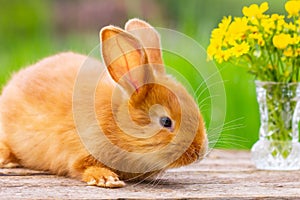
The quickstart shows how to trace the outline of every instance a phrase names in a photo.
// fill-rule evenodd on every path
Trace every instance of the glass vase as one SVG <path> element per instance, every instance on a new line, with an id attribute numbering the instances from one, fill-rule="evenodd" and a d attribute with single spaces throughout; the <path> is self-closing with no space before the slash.
<path id="1" fill-rule="evenodd" d="M 251 150 L 252 159 L 258 169 L 273 170 L 296 170 L 300 169 L 300 150 L 298 126 L 300 117 L 300 83 L 267 82 L 256 81 L 257 100 L 259 105 L 261 127 L 259 131 L 259 139 L 253 146 Z"/>

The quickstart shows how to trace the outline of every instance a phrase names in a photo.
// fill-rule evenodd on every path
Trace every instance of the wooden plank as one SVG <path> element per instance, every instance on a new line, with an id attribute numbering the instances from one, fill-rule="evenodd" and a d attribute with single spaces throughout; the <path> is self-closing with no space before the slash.
<path id="1" fill-rule="evenodd" d="M 300 184 L 299 179 L 300 175 L 300 171 L 263 171 L 255 169 L 250 159 L 250 153 L 245 151 L 214 150 L 204 161 L 185 167 L 177 169 L 173 169 L 161 175 L 156 179 L 141 183 L 127 183 L 126 187 L 118 189 L 107 189 L 89 186 L 82 182 L 41 172 L 24 169 L 0 169 L 0 199 L 18 199 L 22 198 L 31 199 L 96 199 L 111 198 L 134 199 L 150 199 L 157 198 L 162 199 L 171 198 L 199 198 L 222 199 L 270 199 L 274 198 L 291 199 L 300 199 Z"/>

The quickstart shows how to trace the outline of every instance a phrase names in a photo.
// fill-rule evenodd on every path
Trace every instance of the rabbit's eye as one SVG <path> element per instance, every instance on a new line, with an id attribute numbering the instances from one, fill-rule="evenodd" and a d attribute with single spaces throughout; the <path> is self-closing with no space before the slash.
<path id="1" fill-rule="evenodd" d="M 166 128 L 171 128 L 172 126 L 172 121 L 169 117 L 163 116 L 165 117 L 161 117 L 160 120 L 160 125 Z"/>

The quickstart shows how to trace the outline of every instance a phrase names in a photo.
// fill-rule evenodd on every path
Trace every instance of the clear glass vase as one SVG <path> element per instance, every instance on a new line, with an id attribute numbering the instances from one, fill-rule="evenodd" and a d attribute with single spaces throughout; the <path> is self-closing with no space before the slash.
<path id="1" fill-rule="evenodd" d="M 257 100 L 259 105 L 261 127 L 259 131 L 259 139 L 253 146 L 251 150 L 252 159 L 258 169 L 273 170 L 296 170 L 300 169 L 300 150 L 298 126 L 300 117 L 300 83 L 290 83 L 264 82 L 256 81 Z"/>

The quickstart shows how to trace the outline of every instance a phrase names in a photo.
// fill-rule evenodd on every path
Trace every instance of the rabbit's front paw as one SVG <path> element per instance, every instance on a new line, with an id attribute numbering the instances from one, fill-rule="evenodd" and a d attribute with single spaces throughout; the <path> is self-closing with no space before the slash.
<path id="1" fill-rule="evenodd" d="M 119 180 L 118 176 L 113 172 L 108 169 L 100 167 L 93 166 L 86 169 L 83 174 L 83 181 L 87 182 L 88 185 L 95 186 L 110 188 L 117 188 L 125 186 L 125 184 L 124 182 Z"/>
<path id="2" fill-rule="evenodd" d="M 6 163 L 5 160 L 0 159 L 0 168 L 16 168 L 21 167 L 20 164 L 12 162 L 10 162 Z"/>

